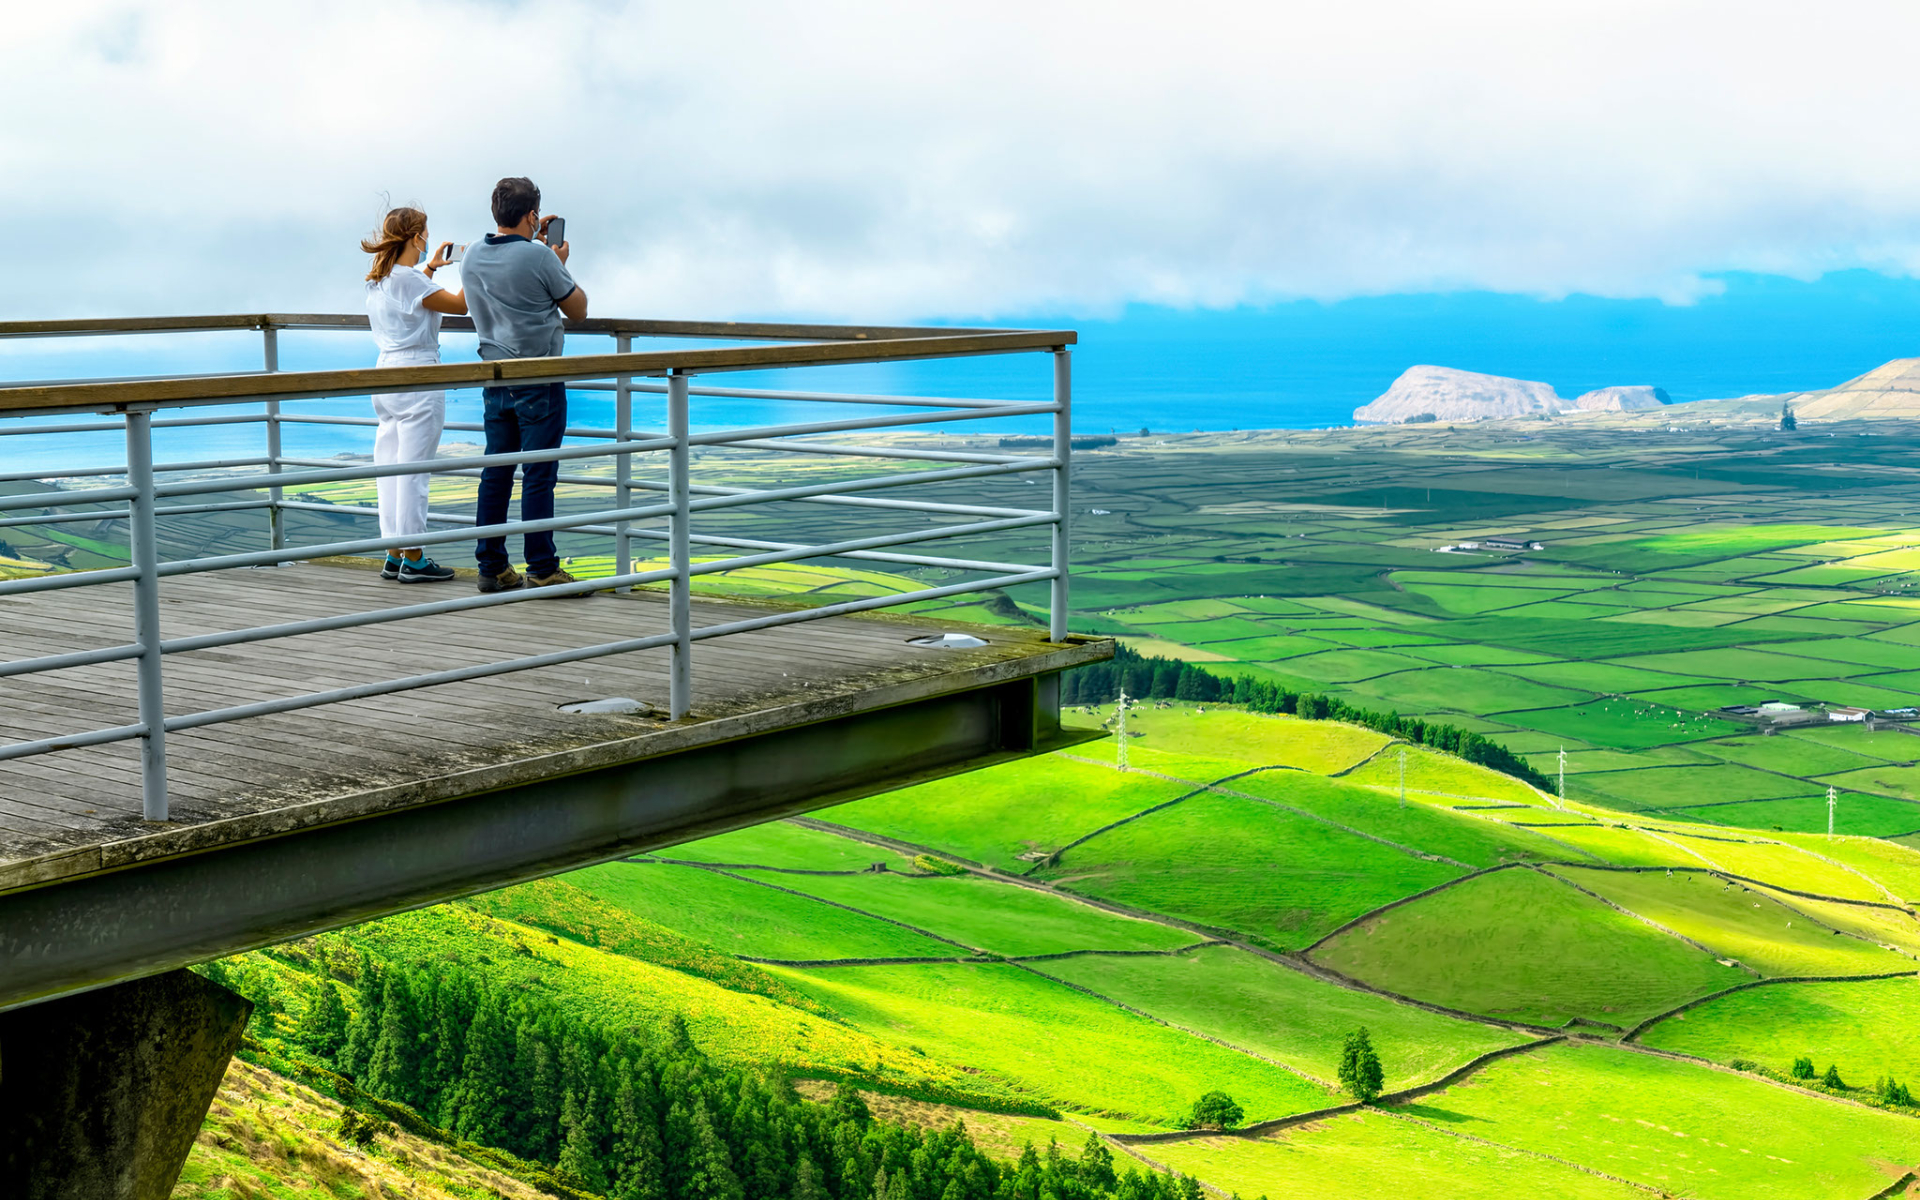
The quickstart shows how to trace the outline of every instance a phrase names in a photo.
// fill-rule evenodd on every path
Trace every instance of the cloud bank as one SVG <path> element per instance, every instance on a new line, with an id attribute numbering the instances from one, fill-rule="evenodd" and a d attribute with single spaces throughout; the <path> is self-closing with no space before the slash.
<path id="1" fill-rule="evenodd" d="M 815 0 L 802 4 L 400 1 L 284 5 L 173 2 L 40 5 L 14 12 L 0 50 L 0 165 L 14 198 L 13 235 L 0 252 L 6 317 L 356 307 L 363 260 L 354 243 L 377 219 L 381 194 L 427 207 L 437 236 L 466 240 L 487 230 L 486 195 L 500 174 L 531 174 L 570 224 L 578 271 L 600 311 L 666 315 L 993 319 L 1038 311 L 1100 313 L 1133 302 L 1197 307 L 1457 288 L 1692 299 L 1725 269 L 1809 275 L 1857 265 L 1903 274 L 1920 265 L 1920 156 L 1912 152 L 1920 79 L 1888 51 L 1920 42 L 1920 8 L 1902 3 L 1803 4 L 1561 0 L 1557 3 L 979 3 L 943 6 Z"/>

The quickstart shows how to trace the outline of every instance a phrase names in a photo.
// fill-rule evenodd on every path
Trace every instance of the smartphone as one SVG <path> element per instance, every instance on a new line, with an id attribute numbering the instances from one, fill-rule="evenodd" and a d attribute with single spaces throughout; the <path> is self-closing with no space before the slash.
<path id="1" fill-rule="evenodd" d="M 461 262 L 466 246 L 462 244 L 449 244 L 445 261 L 450 264 Z"/>
<path id="2" fill-rule="evenodd" d="M 565 243 L 566 223 L 565 218 L 556 216 L 547 220 L 544 233 L 544 239 L 549 246 L 556 248 Z"/>

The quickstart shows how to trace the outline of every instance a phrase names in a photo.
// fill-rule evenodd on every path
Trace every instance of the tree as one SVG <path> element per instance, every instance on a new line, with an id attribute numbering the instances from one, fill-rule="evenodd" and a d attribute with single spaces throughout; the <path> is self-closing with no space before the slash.
<path id="1" fill-rule="evenodd" d="M 1204 1095 L 1194 1104 L 1189 1123 L 1190 1128 L 1210 1128 L 1229 1130 L 1238 1126 L 1244 1118 L 1244 1110 L 1227 1094 L 1220 1091 L 1212 1091 Z"/>
<path id="2" fill-rule="evenodd" d="M 1779 424 L 1779 428 L 1784 431 L 1792 431 L 1797 429 L 1797 419 L 1791 408 L 1790 403 L 1783 402 Z"/>
<path id="3" fill-rule="evenodd" d="M 1363 1104 L 1370 1103 L 1381 1094 L 1384 1084 L 1384 1073 L 1378 1056 L 1371 1043 L 1368 1031 L 1364 1027 L 1348 1035 L 1345 1041 L 1338 1076 L 1341 1086 Z"/>
<path id="4" fill-rule="evenodd" d="M 803 1152 L 800 1157 L 795 1170 L 795 1182 L 791 1194 L 791 1200 L 831 1200 L 811 1157 Z"/>
<path id="5" fill-rule="evenodd" d="M 390 970 L 383 979 L 378 1034 L 366 1064 L 362 1085 L 368 1092 L 415 1107 L 419 1105 L 418 1087 L 422 1030 L 417 1005 L 407 974 Z"/>
<path id="6" fill-rule="evenodd" d="M 319 981 L 316 995 L 301 1022 L 299 1034 L 300 1041 L 317 1056 L 330 1061 L 338 1055 L 345 1043 L 348 1029 L 348 1016 L 335 984 L 324 978 Z"/>
<path id="7" fill-rule="evenodd" d="M 1810 1080 L 1815 1078 L 1816 1072 L 1812 1059 L 1808 1057 L 1799 1057 L 1794 1060 L 1791 1071 L 1791 1077 L 1796 1080 Z"/>
<path id="8" fill-rule="evenodd" d="M 1821 1081 L 1823 1086 L 1838 1090 L 1844 1090 L 1845 1086 L 1837 1069 L 1837 1064 L 1830 1064 Z"/>
<path id="9" fill-rule="evenodd" d="M 1112 1152 L 1096 1132 L 1090 1131 L 1082 1150 L 1078 1171 L 1081 1181 L 1097 1191 L 1104 1193 L 1113 1191 L 1117 1184 L 1117 1177 L 1114 1169 Z"/>

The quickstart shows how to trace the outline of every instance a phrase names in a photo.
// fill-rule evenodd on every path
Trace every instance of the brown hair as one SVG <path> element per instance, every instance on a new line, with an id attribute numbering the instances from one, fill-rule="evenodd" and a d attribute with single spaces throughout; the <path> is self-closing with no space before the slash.
<path id="1" fill-rule="evenodd" d="M 498 181 L 491 197 L 491 209 L 498 228 L 509 228 L 517 225 L 531 212 L 538 208 L 541 201 L 541 190 L 527 177 L 508 177 Z"/>
<path id="2" fill-rule="evenodd" d="M 424 233 L 427 227 L 427 216 L 421 210 L 410 207 L 395 207 L 385 214 L 378 237 L 361 241 L 361 250 L 374 256 L 374 262 L 366 278 L 368 282 L 379 282 L 389 275 L 398 259 L 412 240 Z"/>

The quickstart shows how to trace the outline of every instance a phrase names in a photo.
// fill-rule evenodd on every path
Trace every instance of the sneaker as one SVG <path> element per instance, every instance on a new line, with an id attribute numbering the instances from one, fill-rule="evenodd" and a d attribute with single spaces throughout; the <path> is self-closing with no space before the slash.
<path id="1" fill-rule="evenodd" d="M 386 558 L 380 573 L 382 578 L 386 580 L 393 580 L 399 577 L 402 559 L 389 554 Z"/>
<path id="2" fill-rule="evenodd" d="M 448 581 L 455 578 L 455 571 L 423 556 L 416 560 L 403 560 L 397 576 L 399 582 L 405 584 Z"/>
<path id="3" fill-rule="evenodd" d="M 521 587 L 526 580 L 510 565 L 496 575 L 480 574 L 478 585 L 479 591 L 487 593 L 516 589 Z"/>
<path id="4" fill-rule="evenodd" d="M 548 587 L 577 582 L 576 578 L 562 568 L 556 567 L 552 573 L 544 576 L 530 575 L 527 580 L 528 587 Z M 589 596 L 589 592 L 568 593 L 567 598 Z"/>

